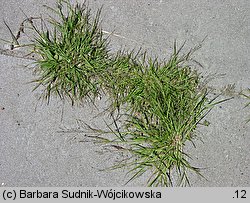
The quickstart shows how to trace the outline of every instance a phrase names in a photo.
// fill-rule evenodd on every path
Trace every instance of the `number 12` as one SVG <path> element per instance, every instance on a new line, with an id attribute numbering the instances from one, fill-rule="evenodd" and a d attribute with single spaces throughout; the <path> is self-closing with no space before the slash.
<path id="1" fill-rule="evenodd" d="M 246 190 L 240 190 L 242 191 L 236 190 L 235 192 L 236 194 L 236 198 L 246 198 Z"/>

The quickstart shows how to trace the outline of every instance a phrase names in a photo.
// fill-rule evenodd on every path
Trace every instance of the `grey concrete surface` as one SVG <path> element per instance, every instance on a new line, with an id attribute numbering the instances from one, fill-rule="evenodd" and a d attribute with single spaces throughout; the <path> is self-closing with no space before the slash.
<path id="1" fill-rule="evenodd" d="M 0 42 L 1 54 L 0 59 L 0 183 L 4 186 L 123 186 L 127 179 L 126 170 L 104 171 L 100 170 L 110 166 L 125 155 L 111 148 L 90 142 L 81 142 L 85 139 L 82 133 L 62 133 L 62 129 L 78 127 L 76 121 L 80 119 L 100 128 L 105 126 L 103 120 L 107 118 L 101 116 L 94 118 L 99 112 L 91 106 L 79 107 L 73 107 L 55 100 L 49 105 L 38 103 L 39 91 L 31 92 L 34 85 L 29 83 L 34 77 L 32 73 L 32 66 L 24 67 L 33 61 L 22 59 L 22 49 L 11 52 L 5 52 L 6 42 Z M 214 74 L 221 75 L 210 82 L 209 86 L 217 92 L 221 91 L 225 85 L 234 84 L 236 92 L 250 87 L 250 12 L 250 0 L 229 0 L 225 1 L 217 0 L 141 0 L 137 1 L 111 0 L 88 1 L 94 11 L 103 4 L 103 29 L 108 32 L 114 32 L 121 37 L 111 36 L 112 50 L 124 47 L 129 49 L 143 47 L 151 54 L 163 58 L 169 56 L 175 38 L 180 44 L 186 41 L 186 50 L 200 43 L 205 36 L 208 36 L 203 43 L 202 48 L 195 53 L 195 58 L 203 64 L 202 75 Z M 205 180 L 191 173 L 190 178 L 192 186 L 250 186 L 250 123 L 246 124 L 245 120 L 250 116 L 250 110 L 243 107 L 248 102 L 244 98 L 237 96 L 235 92 L 230 92 L 221 97 L 221 99 L 231 96 L 235 96 L 235 98 L 218 106 L 208 115 L 207 119 L 211 124 L 207 127 L 201 126 L 198 130 L 203 142 L 196 140 L 196 148 L 187 145 L 187 150 L 193 158 L 192 162 L 195 166 L 203 168 L 202 173 L 208 179 Z M 20 8 L 29 16 L 37 16 L 46 12 L 42 6 L 44 4 L 53 5 L 55 0 L 26 0 L 22 1 L 14 0 L 1 0 L 0 17 L 5 19 L 12 29 L 16 32 L 24 17 Z M 0 19 L 0 38 L 10 39 L 10 34 Z M 127 186 L 145 186 L 145 176 L 140 179 L 131 183 Z M 101 99 L 99 108 L 103 108 L 105 102 Z"/>

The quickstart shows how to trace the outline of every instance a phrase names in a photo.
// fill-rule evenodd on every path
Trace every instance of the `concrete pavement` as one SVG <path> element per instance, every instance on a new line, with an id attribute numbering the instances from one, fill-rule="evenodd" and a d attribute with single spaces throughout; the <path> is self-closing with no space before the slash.
<path id="1" fill-rule="evenodd" d="M 246 0 L 233 1 L 207 0 L 178 0 L 174 1 L 162 0 L 141 0 L 137 1 L 111 0 L 100 0 L 98 1 L 89 1 L 90 6 L 94 11 L 102 5 L 103 29 L 108 32 L 115 31 L 116 36 L 111 37 L 112 50 L 124 47 L 129 49 L 142 47 L 148 50 L 150 54 L 163 58 L 169 56 L 174 40 L 180 43 L 187 41 L 185 48 L 186 50 L 196 45 L 207 35 L 201 49 L 196 52 L 195 59 L 202 63 L 203 67 L 200 71 L 205 75 L 214 74 L 220 75 L 209 82 L 209 86 L 215 92 L 221 92 L 228 84 L 235 84 L 235 89 L 224 93 L 221 99 L 233 96 L 236 98 L 215 107 L 206 119 L 211 123 L 208 127 L 201 126 L 198 130 L 203 142 L 196 140 L 197 147 L 187 146 L 187 150 L 193 158 L 192 162 L 195 166 L 203 168 L 202 172 L 208 181 L 191 174 L 190 179 L 192 186 L 250 186 L 250 123 L 246 124 L 245 120 L 250 117 L 250 109 L 244 108 L 247 100 L 237 95 L 242 89 L 250 88 L 250 2 Z M 105 116 L 94 117 L 99 113 L 93 106 L 73 107 L 68 104 L 63 104 L 55 99 L 48 106 L 38 102 L 39 91 L 31 92 L 34 85 L 29 83 L 34 77 L 32 73 L 32 66 L 24 67 L 34 61 L 22 58 L 23 50 L 6 51 L 6 42 L 0 42 L 0 62 L 0 183 L 4 186 L 122 186 L 127 181 L 126 170 L 104 171 L 100 170 L 110 166 L 125 155 L 115 149 L 90 142 L 81 142 L 86 139 L 81 132 L 62 133 L 62 129 L 71 129 L 80 127 L 76 120 L 82 120 L 101 128 L 105 126 L 104 122 Z M 55 1 L 29 0 L 1 0 L 0 19 L 5 19 L 9 25 L 16 33 L 20 24 L 25 17 L 20 8 L 29 16 L 36 16 L 44 12 L 43 4 L 53 5 Z M 9 33 L 2 20 L 0 20 L 0 38 L 11 39 Z M 145 186 L 145 176 L 140 179 L 128 184 L 128 186 Z M 101 110 L 105 102 L 101 100 L 99 106 Z"/>

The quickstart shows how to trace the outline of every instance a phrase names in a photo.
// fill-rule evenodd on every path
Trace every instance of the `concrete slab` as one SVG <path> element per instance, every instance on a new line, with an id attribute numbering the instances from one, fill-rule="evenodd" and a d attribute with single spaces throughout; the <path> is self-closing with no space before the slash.
<path id="1" fill-rule="evenodd" d="M 76 120 L 84 120 L 98 127 L 104 127 L 103 117 L 92 118 L 97 114 L 97 110 L 90 106 L 72 108 L 69 104 L 63 104 L 55 100 L 48 106 L 37 103 L 40 92 L 32 92 L 33 84 L 26 84 L 34 78 L 32 70 L 23 66 L 33 61 L 22 59 L 22 49 L 14 52 L 5 52 L 6 44 L 0 41 L 1 54 L 0 59 L 0 129 L 0 182 L 7 186 L 122 186 L 129 177 L 125 177 L 126 170 L 120 170 L 108 172 L 99 170 L 112 165 L 124 155 L 109 148 L 88 142 L 81 142 L 84 138 L 82 133 L 61 133 L 61 129 L 78 127 Z M 207 37 L 201 49 L 195 54 L 195 58 L 202 63 L 204 67 L 201 71 L 204 75 L 216 73 L 223 76 L 212 80 L 209 85 L 218 93 L 226 85 L 235 83 L 235 92 L 250 87 L 250 53 L 250 2 L 246 0 L 235 1 L 181 0 L 171 1 L 153 0 L 126 1 L 118 0 L 101 0 L 88 2 L 94 11 L 103 4 L 103 29 L 108 32 L 115 31 L 120 37 L 112 36 L 112 50 L 122 47 L 131 49 L 142 47 L 146 49 L 153 55 L 163 58 L 169 55 L 174 39 L 181 43 L 187 40 L 186 50 L 198 44 L 206 35 Z M 209 115 L 207 119 L 211 124 L 207 127 L 200 127 L 199 131 L 204 143 L 197 141 L 197 149 L 187 146 L 188 151 L 194 159 L 192 163 L 198 167 L 204 167 L 203 174 L 207 177 L 208 181 L 191 174 L 191 182 L 193 186 L 250 186 L 250 159 L 249 155 L 250 141 L 250 124 L 245 124 L 245 120 L 249 117 L 250 111 L 243 108 L 247 101 L 233 93 L 234 99 L 217 106 Z M 11 28 L 16 32 L 24 17 L 19 7 L 30 16 L 35 16 L 45 12 L 41 5 L 45 4 L 53 5 L 55 1 L 49 0 L 43 1 L 27 0 L 23 1 L 13 0 L 1 0 L 0 17 L 8 22 Z M 6 39 L 10 39 L 9 32 L 0 20 L 0 37 Z M 128 185 L 140 186 L 145 185 L 145 177 Z M 104 105 L 101 99 L 100 108 Z"/>

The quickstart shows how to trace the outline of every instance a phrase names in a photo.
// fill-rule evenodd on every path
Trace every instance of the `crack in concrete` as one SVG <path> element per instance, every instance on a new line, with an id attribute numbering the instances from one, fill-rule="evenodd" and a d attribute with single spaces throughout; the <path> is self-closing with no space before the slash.
<path id="1" fill-rule="evenodd" d="M 31 60 L 37 61 L 38 60 L 38 56 L 37 58 L 34 54 L 25 54 L 24 52 L 20 51 L 16 51 L 5 49 L 0 48 L 0 55 L 10 56 L 12 57 Z"/>

